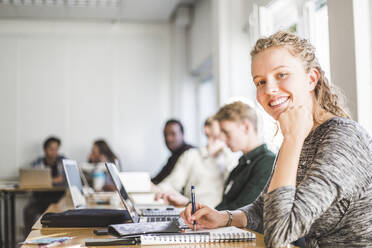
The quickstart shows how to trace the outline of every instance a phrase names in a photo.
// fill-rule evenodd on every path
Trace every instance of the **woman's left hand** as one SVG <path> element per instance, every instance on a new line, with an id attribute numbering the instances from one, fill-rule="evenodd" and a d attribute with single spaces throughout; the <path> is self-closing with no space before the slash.
<path id="1" fill-rule="evenodd" d="M 278 119 L 282 133 L 284 138 L 276 162 L 275 168 L 268 190 L 270 192 L 278 188 L 285 186 L 291 186 L 296 187 L 297 169 L 303 143 L 313 127 L 313 120 L 311 111 L 303 106 L 289 106 L 285 111 L 281 113 Z"/>
<path id="2" fill-rule="evenodd" d="M 307 108 L 301 105 L 299 106 L 289 106 L 286 111 L 280 114 L 278 119 L 280 126 L 284 139 L 292 139 L 299 140 L 303 141 L 307 137 L 314 125 L 313 121 L 312 112 Z"/>

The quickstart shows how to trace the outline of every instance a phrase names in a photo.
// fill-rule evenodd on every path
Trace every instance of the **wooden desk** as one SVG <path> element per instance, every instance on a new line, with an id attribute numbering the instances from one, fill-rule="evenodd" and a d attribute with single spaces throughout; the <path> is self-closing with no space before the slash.
<path id="1" fill-rule="evenodd" d="M 15 195 L 20 193 L 33 192 L 60 192 L 65 190 L 65 187 L 43 188 L 19 188 L 12 185 L 0 185 L 0 193 L 3 203 L 2 205 L 4 206 L 0 215 L 3 214 L 4 218 L 0 222 L 2 231 L 4 230 L 4 243 L 1 237 L 0 244 L 0 248 L 3 243 L 5 248 L 15 247 Z"/>
<path id="2" fill-rule="evenodd" d="M 112 238 L 114 237 L 109 235 L 101 236 L 97 236 L 93 234 L 94 228 L 58 228 L 44 228 L 39 230 L 33 230 L 28 236 L 27 240 L 30 240 L 47 236 L 52 237 L 64 236 L 75 237 L 75 238 L 69 241 L 64 244 L 59 245 L 58 247 L 71 247 L 69 248 L 85 247 L 85 240 L 89 238 L 89 239 L 100 238 Z M 151 246 L 147 245 L 142 247 L 164 247 L 191 248 L 222 248 L 220 247 L 229 248 L 238 248 L 265 247 L 262 234 L 256 234 L 256 240 L 248 242 L 241 242 L 219 243 L 215 243 L 185 244 L 173 245 Z M 35 246 L 23 245 L 22 248 L 35 248 Z M 114 248 L 123 247 L 121 246 L 104 246 Z M 139 245 L 126 246 L 124 247 L 140 247 Z"/>
<path id="3" fill-rule="evenodd" d="M 115 237 L 110 235 L 98 236 L 94 235 L 93 231 L 100 228 L 43 228 L 41 224 L 39 219 L 33 227 L 33 229 L 28 236 L 26 240 L 30 240 L 45 237 L 75 237 L 75 238 L 65 243 L 58 246 L 59 247 L 67 247 L 72 248 L 85 247 L 85 240 L 88 239 L 113 238 Z M 183 244 L 177 245 L 177 248 L 218 248 L 222 247 L 231 248 L 238 248 L 265 247 L 263 239 L 263 235 L 255 233 L 257 237 L 255 241 L 247 242 L 221 243 L 209 244 Z M 67 197 L 63 197 L 58 203 L 52 205 L 48 208 L 46 212 L 60 212 L 72 208 L 72 203 Z M 22 245 L 21 248 L 33 248 L 36 246 L 28 245 Z M 125 247 L 139 247 L 139 245 L 135 245 L 129 246 L 126 245 Z M 104 246 L 107 247 L 117 248 L 121 246 Z M 161 246 L 164 247 L 171 247 L 175 245 L 173 245 Z M 152 246 L 143 246 L 146 247 L 154 247 Z"/>
<path id="4" fill-rule="evenodd" d="M 71 247 L 69 248 L 85 247 L 85 239 L 113 238 L 113 236 L 108 235 L 102 236 L 98 236 L 94 235 L 93 230 L 99 228 L 43 228 L 38 219 L 33 228 L 26 240 L 30 240 L 49 236 L 50 237 L 63 237 L 61 236 L 76 237 L 69 241 L 64 244 L 59 245 L 58 247 Z M 219 248 L 223 247 L 230 248 L 236 248 L 265 247 L 263 236 L 264 235 L 256 233 L 256 240 L 248 242 L 215 243 L 205 244 L 190 244 L 168 245 L 164 245 L 160 247 L 167 247 L 171 248 L 173 246 L 179 248 Z M 59 212 L 63 211 L 67 209 L 71 209 L 72 205 L 71 201 L 68 197 L 64 197 L 57 203 L 52 205 L 48 208 L 46 212 Z M 23 244 L 22 248 L 33 248 L 36 246 L 24 245 Z M 141 245 L 133 245 L 131 246 L 124 246 L 127 247 L 138 247 Z M 104 246 L 107 247 L 111 247 L 116 248 L 121 246 Z M 145 247 L 153 247 L 151 246 L 142 246 Z M 159 247 L 161 246 L 154 246 Z"/>

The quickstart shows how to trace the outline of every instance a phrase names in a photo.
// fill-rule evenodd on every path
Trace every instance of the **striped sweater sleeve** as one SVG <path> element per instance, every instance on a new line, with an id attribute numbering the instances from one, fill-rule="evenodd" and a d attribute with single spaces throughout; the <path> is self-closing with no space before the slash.
<path id="1" fill-rule="evenodd" d="M 238 209 L 239 210 L 243 211 L 246 216 L 247 220 L 247 224 L 246 228 L 263 234 L 264 233 L 263 220 L 263 212 L 264 206 L 263 197 L 263 193 L 261 193 L 261 195 L 252 203 L 248 205 Z"/>
<path id="2" fill-rule="evenodd" d="M 265 243 L 270 247 L 276 247 L 286 245 L 306 235 L 314 221 L 324 214 L 333 203 L 339 201 L 345 197 L 350 197 L 357 192 L 361 192 L 365 188 L 371 183 L 372 173 L 371 148 L 369 142 L 363 138 L 355 127 L 346 123 L 339 123 L 331 128 L 319 138 L 317 150 L 313 161 L 306 173 L 303 179 L 296 187 L 288 186 L 278 188 L 269 193 L 264 194 L 264 213 L 263 217 L 264 223 L 264 231 Z"/>

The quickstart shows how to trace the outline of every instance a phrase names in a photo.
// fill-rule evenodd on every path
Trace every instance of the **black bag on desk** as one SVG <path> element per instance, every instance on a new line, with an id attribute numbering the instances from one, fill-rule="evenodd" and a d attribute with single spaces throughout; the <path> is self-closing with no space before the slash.
<path id="1" fill-rule="evenodd" d="M 129 215 L 126 210 L 107 209 L 75 209 L 57 213 L 46 213 L 42 216 L 41 220 L 41 224 L 45 227 L 107 227 L 112 224 L 119 224 L 127 222 L 131 220 Z"/>

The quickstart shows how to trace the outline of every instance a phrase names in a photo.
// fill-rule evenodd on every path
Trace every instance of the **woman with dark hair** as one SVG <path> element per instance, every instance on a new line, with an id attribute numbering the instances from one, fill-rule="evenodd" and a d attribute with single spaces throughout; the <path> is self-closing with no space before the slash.
<path id="1" fill-rule="evenodd" d="M 102 140 L 96 140 L 93 145 L 92 150 L 89 156 L 88 161 L 88 162 L 92 163 L 107 162 L 115 163 L 118 162 L 118 159 L 109 146 L 106 141 L 101 139 Z M 119 166 L 118 163 L 117 166 Z"/>
<path id="2" fill-rule="evenodd" d="M 115 190 L 113 183 L 110 176 L 108 175 L 106 170 L 102 163 L 108 162 L 116 164 L 116 165 L 120 171 L 121 169 L 119 160 L 113 152 L 105 140 L 102 139 L 94 141 L 92 149 L 88 158 L 88 162 L 91 163 L 96 164 L 96 168 L 92 175 L 88 176 L 88 178 L 92 179 L 93 183 L 95 189 L 101 189 L 101 187 L 105 191 L 111 191 Z M 96 178 L 95 176 L 102 174 L 103 177 L 104 172 L 104 185 L 99 183 L 101 185 L 97 186 L 94 179 Z M 101 163 L 101 165 L 98 164 Z"/>

